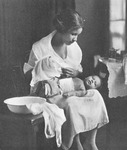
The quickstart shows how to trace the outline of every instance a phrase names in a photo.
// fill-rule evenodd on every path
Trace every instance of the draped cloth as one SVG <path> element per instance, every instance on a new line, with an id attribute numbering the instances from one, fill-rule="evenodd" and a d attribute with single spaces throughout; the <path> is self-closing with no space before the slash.
<path id="1" fill-rule="evenodd" d="M 115 98 L 119 96 L 121 97 L 126 96 L 127 96 L 127 57 L 126 57 L 122 60 L 124 61 L 119 61 L 114 59 L 110 59 L 100 58 L 100 61 L 105 64 L 109 73 L 108 82 L 109 97 L 111 98 Z"/>
<path id="2" fill-rule="evenodd" d="M 45 124 L 45 128 L 44 130 L 46 138 L 51 138 L 55 136 L 56 136 L 56 142 L 58 147 L 60 147 L 62 143 L 61 130 L 61 128 L 63 124 L 66 120 L 63 109 L 60 109 L 57 105 L 48 103 L 46 102 L 45 102 L 41 104 L 37 103 L 28 104 L 27 107 L 31 112 L 34 116 L 35 115 L 42 113 L 42 115 L 44 118 Z"/>
<path id="3" fill-rule="evenodd" d="M 108 123 L 109 121 L 107 111 L 102 97 L 100 93 L 95 89 L 90 89 L 92 90 L 88 90 L 87 95 L 83 97 L 77 97 L 75 96 L 69 97 L 66 99 L 61 96 L 61 97 L 59 96 L 53 99 L 50 99 L 50 103 L 54 103 L 59 106 L 59 107 L 64 109 L 66 118 L 66 122 L 63 124 L 62 131 L 62 145 L 63 149 L 68 150 L 71 146 L 73 142 L 73 139 L 75 136 L 77 134 L 91 130 L 97 127 L 99 128 Z"/>
<path id="4" fill-rule="evenodd" d="M 127 85 L 125 83 L 126 75 L 125 73 L 126 69 L 124 72 L 123 65 L 123 64 L 119 62 L 120 63 L 116 62 L 108 62 L 106 63 L 109 74 L 108 82 L 109 96 L 111 98 L 115 98 L 119 96 L 122 97 L 127 95 Z"/>
<path id="5" fill-rule="evenodd" d="M 123 69 L 124 73 L 125 85 L 127 85 L 127 54 L 123 59 Z"/>

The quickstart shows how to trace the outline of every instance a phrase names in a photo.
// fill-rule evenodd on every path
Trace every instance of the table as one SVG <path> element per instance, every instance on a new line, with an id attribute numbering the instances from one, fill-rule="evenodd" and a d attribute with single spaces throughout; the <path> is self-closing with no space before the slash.
<path id="1" fill-rule="evenodd" d="M 115 98 L 121 96 L 119 97 L 127 96 L 127 85 L 125 85 L 125 80 L 123 66 L 122 61 L 118 61 L 114 59 L 107 59 L 103 58 L 99 60 L 107 66 L 108 73 L 109 71 L 108 84 L 109 94 L 109 98 Z"/>
<path id="2" fill-rule="evenodd" d="M 42 114 L 34 116 L 35 115 L 30 114 L 26 115 L 16 114 L 13 113 L 8 110 L 8 111 L 0 113 L 0 137 L 1 149 L 4 150 L 47 150 L 56 149 L 55 138 L 50 139 L 46 139 L 45 137 L 44 130 L 44 120 L 42 116 Z"/>

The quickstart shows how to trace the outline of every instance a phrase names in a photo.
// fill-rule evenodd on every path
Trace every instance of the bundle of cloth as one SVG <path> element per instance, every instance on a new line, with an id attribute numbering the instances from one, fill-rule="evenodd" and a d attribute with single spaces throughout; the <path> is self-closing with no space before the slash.
<path id="1" fill-rule="evenodd" d="M 33 115 L 37 115 L 42 113 L 42 117 L 44 117 L 45 127 L 44 131 L 45 133 L 46 138 L 51 138 L 56 136 L 56 142 L 58 147 L 60 147 L 62 143 L 61 129 L 63 124 L 66 120 L 66 117 L 65 117 L 63 109 L 60 109 L 57 105 L 48 103 L 49 102 L 45 102 L 43 103 L 36 103 L 28 104 L 26 105 L 29 110 L 30 110 Z"/>
<path id="2" fill-rule="evenodd" d="M 30 85 L 33 86 L 39 81 L 52 79 L 52 78 L 56 77 L 59 78 L 62 74 L 62 68 L 65 68 L 70 67 L 70 66 L 64 63 L 61 63 L 57 62 L 58 60 L 52 56 L 48 55 L 46 56 L 42 59 L 36 62 L 36 64 L 32 72 L 32 79 Z"/>

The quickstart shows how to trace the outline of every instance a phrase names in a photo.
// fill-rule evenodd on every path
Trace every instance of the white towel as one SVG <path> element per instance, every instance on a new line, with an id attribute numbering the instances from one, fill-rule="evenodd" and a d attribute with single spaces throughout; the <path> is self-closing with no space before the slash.
<path id="1" fill-rule="evenodd" d="M 39 81 L 52 79 L 54 77 L 60 77 L 60 76 L 62 72 L 61 67 L 51 56 L 48 56 L 46 57 L 41 60 L 37 62 L 32 72 L 32 79 L 30 85 L 33 86 Z"/>
<path id="2" fill-rule="evenodd" d="M 61 109 L 55 104 L 51 104 L 47 102 L 45 102 L 42 104 L 36 103 L 27 105 L 27 107 L 32 113 L 32 114 L 36 115 L 42 113 L 43 111 L 43 115 L 45 123 L 45 134 L 46 138 L 51 138 L 55 136 L 56 134 L 56 142 L 58 147 L 60 147 L 62 143 L 61 132 L 61 128 L 63 124 L 66 120 L 63 109 Z"/>

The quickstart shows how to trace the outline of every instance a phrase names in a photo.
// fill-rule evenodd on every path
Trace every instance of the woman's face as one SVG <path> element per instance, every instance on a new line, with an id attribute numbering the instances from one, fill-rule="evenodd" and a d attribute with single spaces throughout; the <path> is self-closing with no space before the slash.
<path id="1" fill-rule="evenodd" d="M 63 43 L 66 43 L 64 44 L 69 45 L 76 41 L 77 41 L 78 36 L 80 35 L 83 29 L 81 28 L 78 29 L 69 31 L 69 32 L 63 34 L 62 37 Z"/>
<path id="2" fill-rule="evenodd" d="M 99 87 L 100 87 L 101 83 L 101 79 L 97 76 L 90 76 L 86 78 L 85 77 L 84 83 L 85 81 L 85 86 L 89 89 L 95 89 Z"/>

